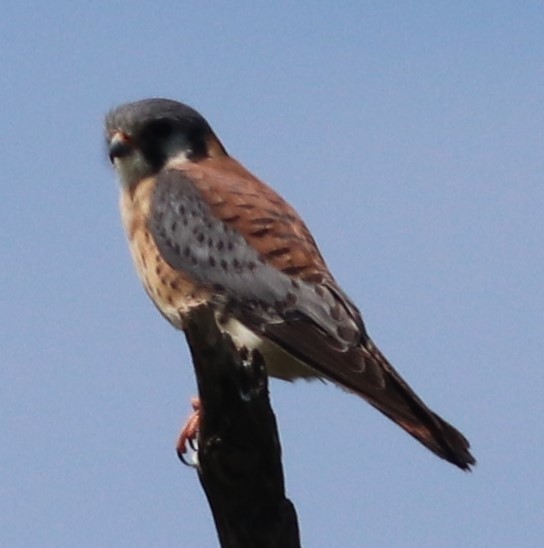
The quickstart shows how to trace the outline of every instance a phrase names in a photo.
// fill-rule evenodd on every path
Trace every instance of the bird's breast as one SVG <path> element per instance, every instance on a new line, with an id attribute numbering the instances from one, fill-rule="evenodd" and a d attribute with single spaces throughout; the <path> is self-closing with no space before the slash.
<path id="1" fill-rule="evenodd" d="M 183 272 L 173 269 L 163 258 L 148 228 L 148 221 L 152 213 L 152 198 L 155 181 L 153 177 L 142 180 L 135 188 L 122 188 L 120 208 L 125 231 L 127 235 L 133 260 L 139 277 L 147 293 L 162 314 L 176 327 L 180 329 L 183 327 L 183 318 L 191 309 L 205 302 L 208 298 L 207 291 L 199 287 Z"/>

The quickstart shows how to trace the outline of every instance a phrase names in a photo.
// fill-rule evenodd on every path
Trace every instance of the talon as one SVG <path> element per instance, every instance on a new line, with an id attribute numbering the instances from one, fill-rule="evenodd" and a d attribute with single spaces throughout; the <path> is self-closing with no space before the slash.
<path id="1" fill-rule="evenodd" d="M 191 404 L 193 411 L 181 431 L 176 446 L 176 451 L 179 459 L 184 463 L 191 466 L 195 464 L 190 464 L 185 457 L 187 450 L 187 444 L 192 451 L 196 453 L 198 449 L 197 439 L 200 421 L 200 400 L 196 397 L 191 399 Z"/>
<path id="2" fill-rule="evenodd" d="M 188 443 L 191 449 L 195 452 L 199 451 L 198 450 L 198 441 L 195 437 L 195 439 L 190 438 L 189 440 L 188 438 Z"/>
<path id="3" fill-rule="evenodd" d="M 196 461 L 196 453 L 193 454 L 193 457 L 191 463 L 189 460 L 188 461 L 184 455 L 178 452 L 177 455 L 181 462 L 187 466 L 195 468 L 197 466 Z"/>

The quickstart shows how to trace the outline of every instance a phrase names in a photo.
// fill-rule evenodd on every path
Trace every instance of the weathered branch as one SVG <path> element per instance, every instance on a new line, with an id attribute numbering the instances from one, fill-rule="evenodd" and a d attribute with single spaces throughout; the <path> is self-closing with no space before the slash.
<path id="1" fill-rule="evenodd" d="M 198 473 L 212 511 L 222 548 L 299 548 L 300 544 L 296 510 L 285 494 L 280 445 L 275 418 L 270 406 L 268 394 L 268 383 L 263 357 L 257 352 L 237 352 L 230 338 L 220 332 L 209 309 L 203 307 L 195 312 L 185 330 L 191 351 L 199 389 L 201 417 L 198 438 Z"/>

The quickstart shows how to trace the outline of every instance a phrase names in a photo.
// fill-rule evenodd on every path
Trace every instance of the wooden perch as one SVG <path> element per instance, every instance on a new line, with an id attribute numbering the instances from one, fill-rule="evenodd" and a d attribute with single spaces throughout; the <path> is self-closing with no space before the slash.
<path id="1" fill-rule="evenodd" d="M 270 406 L 268 394 L 268 381 L 263 357 L 257 352 L 237 351 L 230 338 L 219 331 L 211 311 L 206 307 L 200 307 L 193 315 L 185 330 L 191 351 L 198 384 L 200 400 L 200 425 L 198 437 L 198 474 L 211 508 L 222 548 L 299 548 L 300 544 L 296 510 L 285 494 L 280 445 L 275 417 Z"/>

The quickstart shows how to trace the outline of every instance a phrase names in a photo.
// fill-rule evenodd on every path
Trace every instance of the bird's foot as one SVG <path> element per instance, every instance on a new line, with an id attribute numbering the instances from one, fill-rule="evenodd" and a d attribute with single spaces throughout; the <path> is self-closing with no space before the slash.
<path id="1" fill-rule="evenodd" d="M 182 429 L 176 445 L 176 451 L 179 459 L 185 464 L 189 466 L 196 466 L 197 440 L 198 433 L 200 422 L 200 410 L 201 404 L 199 398 L 195 397 L 191 399 L 191 404 L 193 412 L 189 417 Z M 188 452 L 188 447 L 192 450 L 193 456 L 190 461 L 185 457 Z"/>

